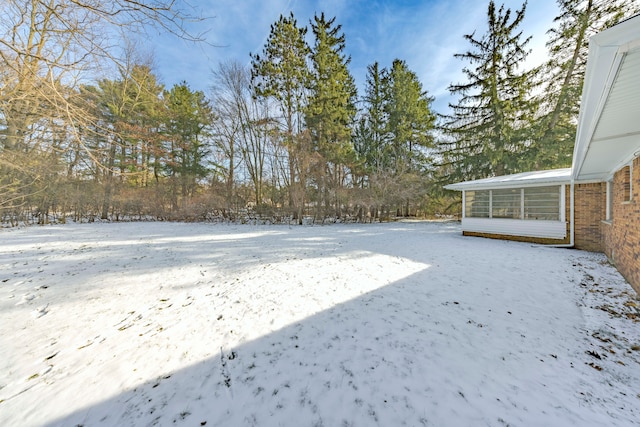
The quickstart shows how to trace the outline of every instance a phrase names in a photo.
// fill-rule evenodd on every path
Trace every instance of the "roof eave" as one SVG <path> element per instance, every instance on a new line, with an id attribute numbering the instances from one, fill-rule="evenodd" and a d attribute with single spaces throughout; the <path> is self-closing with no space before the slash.
<path id="1" fill-rule="evenodd" d="M 589 53 L 583 88 L 576 140 L 573 155 L 572 176 L 574 180 L 592 180 L 596 175 L 601 179 L 606 179 L 612 172 L 609 167 L 606 172 L 584 171 L 583 167 L 588 154 L 593 136 L 618 73 L 623 58 L 628 51 L 640 47 L 640 33 L 638 24 L 640 20 L 639 15 L 591 37 L 589 45 Z"/>
<path id="2" fill-rule="evenodd" d="M 477 190 L 481 190 L 531 187 L 568 184 L 571 180 L 570 169 L 560 169 L 519 174 L 507 175 L 499 177 L 470 181 L 465 181 L 444 186 L 445 189 L 458 191 Z M 554 176 L 536 176 L 536 174 L 552 173 Z"/>

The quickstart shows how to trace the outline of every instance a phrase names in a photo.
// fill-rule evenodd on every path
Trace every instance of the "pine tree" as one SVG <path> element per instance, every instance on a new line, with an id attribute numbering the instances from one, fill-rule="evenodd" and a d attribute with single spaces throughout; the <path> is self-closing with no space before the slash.
<path id="1" fill-rule="evenodd" d="M 388 152 L 392 162 L 390 166 L 396 174 L 408 171 L 415 172 L 426 167 L 426 149 L 431 148 L 432 142 L 432 133 L 435 123 L 435 117 L 430 108 L 433 98 L 428 96 L 414 72 L 409 69 L 405 61 L 395 59 L 385 79 L 385 103 L 384 108 L 387 115 L 387 131 L 389 144 L 386 151 Z"/>
<path id="2" fill-rule="evenodd" d="M 97 88 L 85 88 L 84 93 L 95 92 L 98 115 L 104 122 L 103 130 L 110 129 L 110 135 L 100 135 L 96 139 L 104 145 L 95 149 L 103 155 L 97 162 L 105 167 L 96 170 L 103 170 L 104 197 L 101 209 L 101 218 L 106 219 L 110 208 L 116 168 L 120 171 L 120 181 L 126 181 L 133 185 L 148 186 L 149 175 L 152 170 L 157 182 L 161 169 L 161 161 L 164 156 L 159 133 L 165 113 L 160 97 L 163 89 L 148 65 L 132 63 L 120 69 L 120 78 L 116 80 L 103 79 L 99 81 Z"/>
<path id="3" fill-rule="evenodd" d="M 323 13 L 315 16 L 311 24 L 315 40 L 311 55 L 312 71 L 309 100 L 306 110 L 305 121 L 311 133 L 315 149 L 322 157 L 327 164 L 319 183 L 323 196 L 325 207 L 329 204 L 328 193 L 344 185 L 346 177 L 346 167 L 353 162 L 355 156 L 351 140 L 352 126 L 356 112 L 355 103 L 357 94 L 354 80 L 348 69 L 350 58 L 345 55 L 345 37 L 341 30 L 341 25 L 335 24 L 335 17 L 327 21 Z"/>
<path id="4" fill-rule="evenodd" d="M 276 100 L 284 118 L 283 128 L 289 160 L 289 202 L 292 207 L 299 209 L 304 200 L 295 200 L 294 194 L 299 194 L 303 193 L 299 187 L 305 185 L 301 176 L 305 173 L 300 169 L 301 158 L 307 154 L 302 152 L 302 146 L 298 144 L 302 123 L 301 116 L 306 100 L 306 88 L 309 84 L 310 72 L 307 61 L 310 49 L 305 40 L 307 32 L 307 27 L 299 27 L 292 12 L 288 17 L 280 16 L 279 20 L 271 26 L 270 34 L 263 50 L 263 56 L 251 55 L 252 61 L 252 79 L 255 96 L 263 98 Z"/>
<path id="5" fill-rule="evenodd" d="M 359 165 L 364 175 L 368 175 L 384 169 L 389 163 L 385 156 L 384 150 L 387 118 L 384 109 L 384 82 L 388 71 L 384 68 L 380 68 L 379 63 L 375 62 L 367 67 L 367 73 L 365 89 L 365 94 L 362 100 L 365 109 L 358 120 L 354 133 L 353 143 Z"/>
<path id="6" fill-rule="evenodd" d="M 206 130 L 211 123 L 211 108 L 202 91 L 192 91 L 185 81 L 173 86 L 170 91 L 165 91 L 164 96 L 166 100 L 168 112 L 167 133 L 169 148 L 169 157 L 166 167 L 170 174 L 173 184 L 178 179 L 183 203 L 188 196 L 193 196 L 199 179 L 207 175 L 208 170 L 203 161 L 208 151 L 205 144 Z M 177 205 L 177 195 L 174 188 L 172 199 L 175 208 Z"/>
<path id="7" fill-rule="evenodd" d="M 477 37 L 474 33 L 463 36 L 471 45 L 472 49 L 455 57 L 468 61 L 470 65 L 462 68 L 468 82 L 449 85 L 449 92 L 460 97 L 458 104 L 449 105 L 453 112 L 442 116 L 446 140 L 441 142 L 443 164 L 455 164 L 455 172 L 448 178 L 452 181 L 480 178 L 517 172 L 521 169 L 521 154 L 530 142 L 529 126 L 535 106 L 530 97 L 534 72 L 518 70 L 530 51 L 525 48 L 531 37 L 522 40 L 522 32 L 517 30 L 525 15 L 526 1 L 513 18 L 510 10 L 503 5 L 496 9 L 494 2 L 490 1 L 487 14 L 488 30 L 483 36 Z"/>
<path id="8" fill-rule="evenodd" d="M 560 12 L 554 20 L 556 26 L 548 31 L 550 38 L 547 44 L 549 59 L 544 68 L 541 80 L 545 82 L 542 94 L 540 118 L 537 122 L 536 135 L 526 157 L 530 168 L 539 169 L 558 167 L 566 167 L 571 165 L 580 101 L 588 51 L 588 41 L 591 36 L 613 25 L 637 11 L 637 0 L 557 0 Z"/>

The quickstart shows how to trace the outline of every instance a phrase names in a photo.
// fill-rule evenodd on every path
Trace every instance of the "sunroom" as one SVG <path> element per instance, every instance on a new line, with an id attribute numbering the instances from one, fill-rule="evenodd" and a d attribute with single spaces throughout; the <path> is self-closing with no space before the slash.
<path id="1" fill-rule="evenodd" d="M 447 189 L 462 191 L 462 229 L 464 235 L 471 235 L 560 244 L 569 242 L 568 217 L 569 186 L 571 181 L 571 168 L 529 172 L 457 183 L 446 186 Z"/>

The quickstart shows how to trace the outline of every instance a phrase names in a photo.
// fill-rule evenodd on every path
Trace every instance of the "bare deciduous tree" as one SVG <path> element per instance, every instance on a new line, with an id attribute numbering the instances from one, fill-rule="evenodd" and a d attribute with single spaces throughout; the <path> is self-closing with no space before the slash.
<path id="1" fill-rule="evenodd" d="M 44 182 L 33 171 L 28 162 L 64 149 L 63 145 L 71 141 L 90 151 L 78 134 L 79 129 L 100 131 L 98 119 L 73 100 L 79 95 L 79 85 L 100 67 L 121 63 L 118 54 L 123 35 L 144 31 L 154 26 L 189 40 L 199 40 L 198 36 L 190 34 L 186 29 L 186 24 L 196 19 L 178 8 L 175 0 L 3 0 L 0 11 L 0 167 L 4 176 L 11 174 L 17 183 L 11 187 L 25 189 L 25 182 Z M 66 141 L 58 141 L 58 147 L 53 143 L 52 134 L 63 127 Z M 1 203 L 9 203 L 6 198 Z"/>
<path id="2" fill-rule="evenodd" d="M 215 110 L 217 118 L 216 123 L 218 147 L 227 155 L 228 164 L 227 175 L 227 184 L 230 189 L 233 185 L 234 174 L 236 163 L 236 149 L 240 149 L 241 159 L 248 172 L 254 188 L 256 205 L 264 204 L 263 194 L 265 174 L 265 161 L 270 140 L 276 139 L 275 127 L 269 118 L 266 106 L 252 97 L 250 81 L 250 75 L 247 69 L 237 62 L 222 63 L 214 73 L 215 84 L 213 88 Z"/>

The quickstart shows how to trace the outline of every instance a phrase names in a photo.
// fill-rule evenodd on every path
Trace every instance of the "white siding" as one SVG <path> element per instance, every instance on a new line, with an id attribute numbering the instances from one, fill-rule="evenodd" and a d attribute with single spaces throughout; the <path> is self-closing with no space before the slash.
<path id="1" fill-rule="evenodd" d="M 515 219 L 505 219 L 471 218 L 467 217 L 462 220 L 462 231 L 518 236 L 535 237 L 543 238 L 562 239 L 566 238 L 566 223 L 562 221 L 545 221 L 541 220 L 531 221 L 526 221 Z"/>

